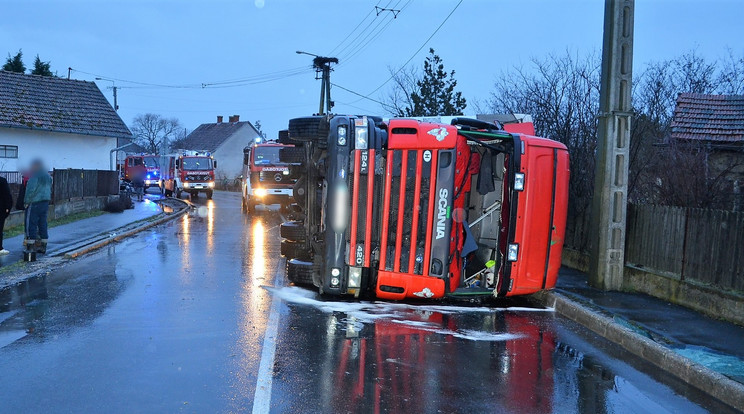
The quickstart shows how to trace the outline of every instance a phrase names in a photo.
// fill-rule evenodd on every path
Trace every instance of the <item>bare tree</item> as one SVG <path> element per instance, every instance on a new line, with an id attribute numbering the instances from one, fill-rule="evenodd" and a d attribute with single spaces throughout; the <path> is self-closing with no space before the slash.
<path id="1" fill-rule="evenodd" d="M 718 83 L 719 93 L 728 94 L 740 95 L 744 94 L 744 54 L 737 59 L 729 48 L 727 56 L 723 60 L 723 64 L 719 74 Z"/>
<path id="2" fill-rule="evenodd" d="M 156 154 L 160 154 L 168 145 L 168 140 L 177 138 L 179 133 L 183 132 L 183 128 L 177 118 L 165 118 L 158 114 L 147 113 L 138 115 L 133 120 L 131 129 L 133 133 L 135 142 L 144 147 L 149 153 Z"/>
<path id="3" fill-rule="evenodd" d="M 406 116 L 406 108 L 413 108 L 413 103 L 411 96 L 416 90 L 417 84 L 421 79 L 421 75 L 419 70 L 413 67 L 408 67 L 397 70 L 392 67 L 387 67 L 392 77 L 393 86 L 390 90 L 388 96 L 383 99 L 383 109 L 391 115 L 401 117 Z"/>
<path id="4" fill-rule="evenodd" d="M 739 157 L 726 157 L 715 151 L 707 143 L 699 142 L 683 142 L 671 140 L 666 144 L 657 148 L 655 152 L 656 162 L 652 164 L 651 173 L 653 177 L 652 184 L 660 204 L 680 207 L 726 209 L 731 209 L 736 196 L 732 181 L 727 178 L 729 174 L 743 165 Z"/>
<path id="5" fill-rule="evenodd" d="M 488 106 L 495 113 L 524 113 L 532 115 L 537 134 L 557 140 L 565 144 L 569 148 L 571 170 L 569 190 L 569 229 L 584 226 L 576 223 L 587 223 L 593 193 L 595 156 L 597 137 L 597 118 L 599 114 L 599 84 L 600 60 L 594 53 L 582 58 L 567 52 L 560 55 L 551 55 L 544 60 L 533 59 L 529 67 L 517 67 L 507 72 L 502 72 L 497 78 L 494 91 Z M 574 247 L 586 248 L 586 237 Z"/>

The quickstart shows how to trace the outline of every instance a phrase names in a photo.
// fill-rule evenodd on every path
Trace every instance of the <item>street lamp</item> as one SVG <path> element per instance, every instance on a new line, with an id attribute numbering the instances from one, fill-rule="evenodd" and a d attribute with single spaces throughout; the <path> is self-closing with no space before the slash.
<path id="1" fill-rule="evenodd" d="M 97 77 L 94 79 L 99 80 L 107 81 L 112 83 L 112 86 L 108 88 L 113 89 L 114 106 L 115 111 L 118 111 L 119 108 L 117 98 L 117 86 L 115 85 L 115 81 L 110 79 L 99 77 Z"/>
<path id="2" fill-rule="evenodd" d="M 324 106 L 328 113 L 334 105 L 331 100 L 330 89 L 331 84 L 330 80 L 331 64 L 338 64 L 338 59 L 334 57 L 325 57 L 299 50 L 295 53 L 312 56 L 314 57 L 313 62 L 313 66 L 317 73 L 322 73 L 321 80 L 321 89 L 319 111 L 320 116 L 324 114 Z"/>

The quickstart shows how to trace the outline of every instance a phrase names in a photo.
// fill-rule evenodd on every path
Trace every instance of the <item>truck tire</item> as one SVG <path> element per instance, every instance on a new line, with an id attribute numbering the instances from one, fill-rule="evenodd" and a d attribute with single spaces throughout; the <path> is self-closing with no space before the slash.
<path id="1" fill-rule="evenodd" d="M 280 130 L 278 133 L 278 137 L 277 142 L 281 144 L 294 144 L 294 140 L 293 142 L 289 137 L 289 131 L 285 129 L 286 130 Z"/>
<path id="2" fill-rule="evenodd" d="M 282 238 L 292 241 L 297 242 L 304 243 L 307 239 L 305 229 L 303 223 L 298 221 L 289 221 L 281 224 L 280 229 L 280 233 Z"/>
<path id="3" fill-rule="evenodd" d="M 311 256 L 306 247 L 306 244 L 287 240 L 281 240 L 280 247 L 281 255 L 288 259 L 297 259 L 305 261 L 311 261 Z"/>
<path id="4" fill-rule="evenodd" d="M 248 197 L 245 202 L 246 204 L 246 212 L 249 213 L 255 213 L 256 209 L 256 202 L 250 199 L 252 198 Z"/>
<path id="5" fill-rule="evenodd" d="M 298 285 L 311 286 L 313 285 L 313 279 L 314 267 L 312 262 L 307 262 L 296 259 L 292 259 L 287 262 L 286 270 L 289 281 Z"/>
<path id="6" fill-rule="evenodd" d="M 329 130 L 329 121 L 323 116 L 314 116 L 312 117 L 306 117 L 291 119 L 289 122 L 289 138 L 294 141 L 303 142 L 313 141 L 320 143 L 325 143 Z"/>
<path id="7" fill-rule="evenodd" d="M 206 197 L 209 201 L 210 200 L 213 198 L 213 190 L 209 190 L 207 191 L 206 192 Z"/>
<path id="8" fill-rule="evenodd" d="M 284 147 L 279 149 L 279 160 L 284 163 L 293 164 L 303 164 L 305 161 L 305 152 L 304 148 L 292 147 Z"/>

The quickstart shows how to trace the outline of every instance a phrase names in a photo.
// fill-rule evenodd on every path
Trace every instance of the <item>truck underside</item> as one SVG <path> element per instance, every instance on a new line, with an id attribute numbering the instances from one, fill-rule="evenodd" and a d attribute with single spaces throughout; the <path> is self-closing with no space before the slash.
<path id="1" fill-rule="evenodd" d="M 519 270 L 519 243 L 514 241 L 527 218 L 523 209 L 529 205 L 519 197 L 525 187 L 523 161 L 526 144 L 521 135 L 504 132 L 499 126 L 469 119 L 455 120 L 457 126 L 425 123 L 413 120 L 392 120 L 386 124 L 374 117 L 330 116 L 301 118 L 290 120 L 289 138 L 304 143 L 303 180 L 298 181 L 294 191 L 301 211 L 300 219 L 282 224 L 282 254 L 288 258 L 288 278 L 296 283 L 317 286 L 322 293 L 333 295 L 371 295 L 385 299 L 425 298 L 430 299 L 452 296 L 510 296 L 552 287 L 559 264 L 565 217 L 564 196 L 556 198 L 556 187 L 562 192 L 567 175 L 567 156 L 559 155 L 560 144 L 548 144 L 554 165 L 544 175 L 554 182 L 548 212 L 541 208 L 541 216 L 550 216 L 549 222 L 539 219 L 544 235 L 534 238 L 544 252 L 540 281 L 529 275 L 529 265 Z M 565 165 L 565 174 L 559 174 L 559 162 Z M 514 279 L 526 281 L 515 289 Z M 526 268 L 528 277 L 520 279 L 516 273 L 524 273 Z M 537 144 L 551 141 L 535 138 Z"/>

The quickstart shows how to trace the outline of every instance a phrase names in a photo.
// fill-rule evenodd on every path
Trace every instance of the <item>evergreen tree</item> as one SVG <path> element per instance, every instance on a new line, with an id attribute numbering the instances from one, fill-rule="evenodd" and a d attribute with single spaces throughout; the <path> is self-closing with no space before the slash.
<path id="1" fill-rule="evenodd" d="M 411 93 L 410 100 L 412 104 L 406 107 L 406 116 L 444 116 L 461 115 L 466 107 L 466 100 L 462 96 L 461 92 L 455 92 L 457 82 L 454 77 L 455 71 L 447 72 L 440 57 L 436 55 L 434 49 L 430 49 L 429 53 L 424 62 L 424 70 L 422 78 L 416 82 L 415 91 Z"/>
<path id="2" fill-rule="evenodd" d="M 35 75 L 46 76 L 54 76 L 50 68 L 50 62 L 42 62 L 37 53 L 34 63 L 34 67 L 31 74 Z"/>
<path id="3" fill-rule="evenodd" d="M 26 68 L 22 60 L 22 50 L 19 50 L 17 54 L 12 57 L 9 53 L 4 66 L 3 64 L 2 70 L 20 73 L 25 73 Z"/>

